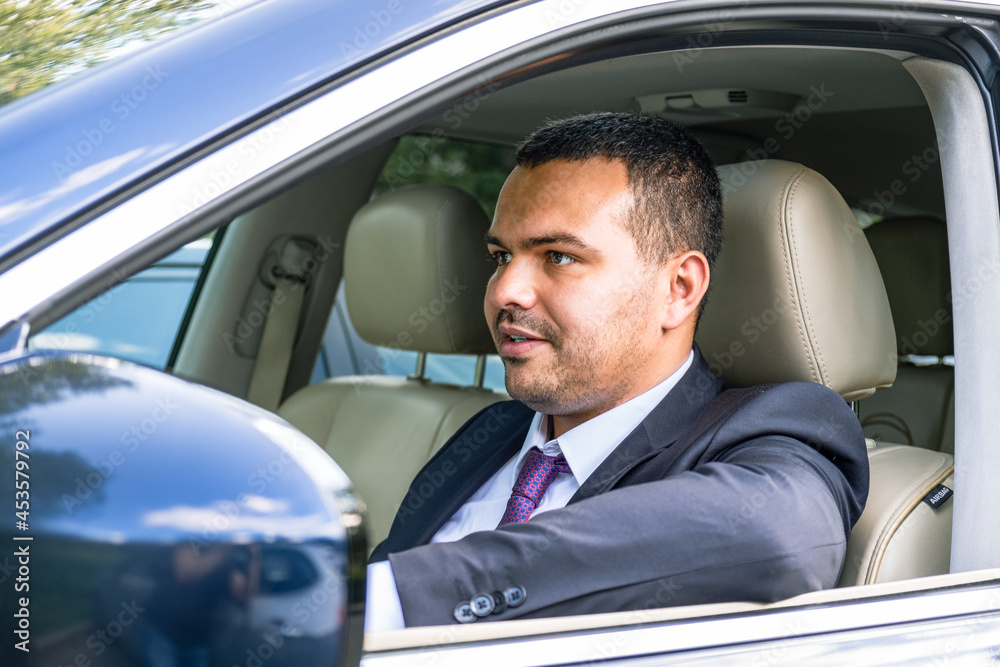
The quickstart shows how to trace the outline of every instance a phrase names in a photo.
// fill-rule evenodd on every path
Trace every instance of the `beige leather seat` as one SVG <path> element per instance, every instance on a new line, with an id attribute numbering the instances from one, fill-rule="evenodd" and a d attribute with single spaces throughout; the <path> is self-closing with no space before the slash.
<path id="1" fill-rule="evenodd" d="M 830 183 L 814 171 L 797 164 L 780 161 L 765 161 L 720 167 L 725 196 L 726 240 L 712 279 L 713 289 L 696 338 L 712 368 L 733 387 L 804 379 L 829 386 L 849 401 L 861 400 L 892 384 L 896 371 L 895 338 L 889 304 L 875 258 L 850 209 Z M 881 582 L 947 572 L 951 529 L 951 500 L 936 509 L 921 501 L 942 481 L 948 482 L 953 459 L 947 454 L 906 446 L 870 446 L 871 486 L 868 504 L 851 537 L 840 585 Z"/>
<path id="2" fill-rule="evenodd" d="M 950 274 L 946 227 L 942 221 L 928 218 L 900 218 L 881 221 L 864 231 L 882 272 L 895 326 L 899 364 L 893 387 L 861 402 L 860 414 L 866 435 L 878 441 L 903 443 L 950 453 L 954 452 L 954 367 L 944 363 L 944 358 L 955 353 L 950 298 Z M 919 364 L 914 363 L 913 356 L 923 357 Z"/>
<path id="3" fill-rule="evenodd" d="M 483 313 L 485 285 L 492 272 L 483 240 L 490 222 L 475 199 L 458 189 L 442 186 L 423 186 L 392 191 L 363 207 L 351 222 L 345 246 L 345 286 L 348 311 L 358 333 L 370 343 L 391 348 L 443 354 L 484 354 L 496 352 Z M 385 538 L 412 479 L 431 456 L 472 415 L 507 396 L 487 390 L 441 384 L 413 377 L 356 376 L 334 378 L 305 388 L 290 396 L 277 412 L 325 448 L 350 477 L 367 506 L 370 548 Z M 412 500 L 432 503 L 433 482 L 426 497 Z"/>

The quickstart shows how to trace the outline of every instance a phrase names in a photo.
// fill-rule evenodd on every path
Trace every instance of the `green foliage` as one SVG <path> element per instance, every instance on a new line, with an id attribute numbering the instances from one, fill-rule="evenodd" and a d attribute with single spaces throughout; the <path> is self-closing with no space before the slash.
<path id="1" fill-rule="evenodd" d="M 457 186 L 475 197 L 492 218 L 500 190 L 514 165 L 513 148 L 495 145 L 454 140 L 438 136 L 421 136 L 407 135 L 402 138 L 380 175 L 374 191 L 376 195 L 410 184 L 444 184 Z"/>
<path id="2" fill-rule="evenodd" d="M 164 32 L 194 19 L 194 13 L 211 5 L 200 0 L 0 0 L 0 106 L 48 85 L 68 72 L 88 67 L 102 60 L 113 50 L 128 42 L 139 39 L 150 39 Z"/>

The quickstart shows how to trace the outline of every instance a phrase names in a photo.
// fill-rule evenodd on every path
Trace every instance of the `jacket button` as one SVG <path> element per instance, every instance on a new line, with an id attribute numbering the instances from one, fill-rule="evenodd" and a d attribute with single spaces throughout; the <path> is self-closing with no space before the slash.
<path id="1" fill-rule="evenodd" d="M 455 608 L 453 614 L 455 619 L 460 623 L 469 623 L 473 622 L 478 618 L 474 612 L 469 602 L 460 602 Z"/>
<path id="2" fill-rule="evenodd" d="M 478 617 L 484 617 L 489 615 L 495 609 L 495 602 L 491 594 L 481 593 L 475 596 L 471 601 L 471 611 Z"/>
<path id="3" fill-rule="evenodd" d="M 526 592 L 523 586 L 513 586 L 504 590 L 503 593 L 507 606 L 512 608 L 517 607 L 524 603 L 526 596 Z"/>
<path id="4" fill-rule="evenodd" d="M 508 607 L 507 602 L 503 593 L 499 591 L 494 591 L 491 595 L 494 602 L 493 614 L 500 614 Z"/>

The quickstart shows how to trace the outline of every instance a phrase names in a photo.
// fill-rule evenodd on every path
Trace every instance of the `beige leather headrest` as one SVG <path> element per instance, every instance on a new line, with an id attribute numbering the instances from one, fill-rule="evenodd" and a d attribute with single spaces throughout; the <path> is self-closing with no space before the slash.
<path id="1" fill-rule="evenodd" d="M 896 331 L 897 349 L 901 355 L 916 355 L 945 356 L 953 354 L 954 348 L 950 294 L 950 269 L 946 226 L 943 221 L 927 218 L 898 218 L 880 221 L 864 231 L 882 272 Z"/>
<path id="2" fill-rule="evenodd" d="M 484 241 L 490 222 L 478 202 L 465 192 L 451 186 L 413 186 L 388 193 L 360 208 L 352 221 L 346 240 L 344 275 L 347 307 L 356 330 L 362 338 L 372 344 L 422 352 L 480 354 L 496 352 L 483 311 L 486 284 L 493 271 Z"/>
<path id="3" fill-rule="evenodd" d="M 711 278 L 710 299 L 700 325 L 697 340 L 712 369 L 733 386 L 804 380 L 827 385 L 851 402 L 892 384 L 896 369 L 893 324 L 880 272 L 864 235 L 850 209 L 833 186 L 819 174 L 799 164 L 773 160 L 719 167 L 725 199 L 725 244 Z"/>

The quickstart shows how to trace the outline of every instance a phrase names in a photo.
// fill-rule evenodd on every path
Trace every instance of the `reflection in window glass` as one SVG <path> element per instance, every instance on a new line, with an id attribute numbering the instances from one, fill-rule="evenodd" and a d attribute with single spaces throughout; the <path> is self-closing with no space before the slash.
<path id="1" fill-rule="evenodd" d="M 103 61 L 124 56 L 179 27 L 228 12 L 231 2 L 216 3 L 199 0 L 171 0 L 167 2 L 7 2 L 0 14 L 0 33 L 3 37 L 0 53 L 0 106 L 79 73 Z"/>

